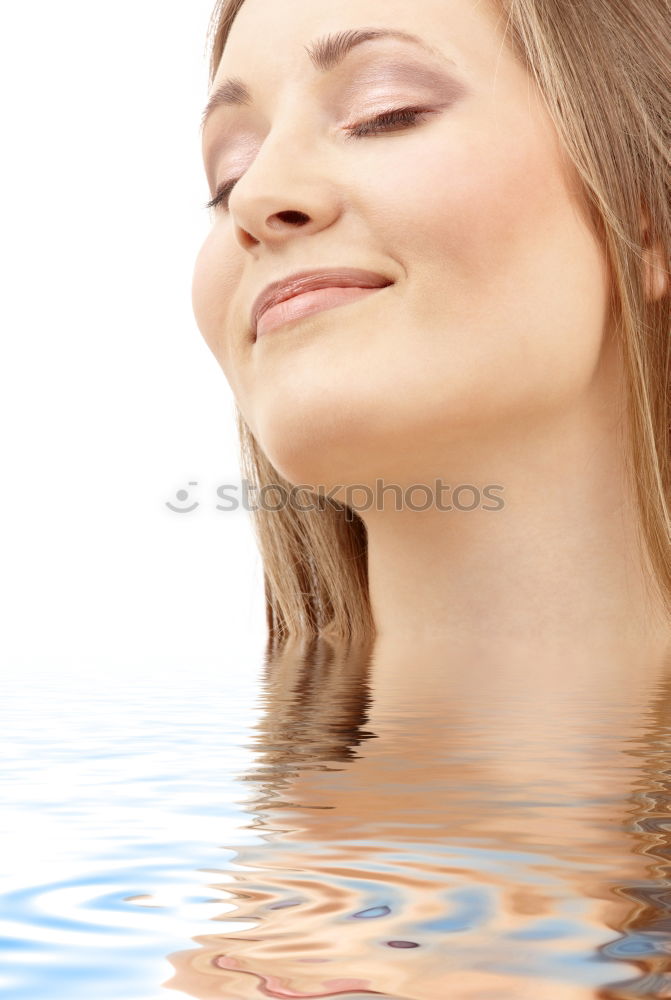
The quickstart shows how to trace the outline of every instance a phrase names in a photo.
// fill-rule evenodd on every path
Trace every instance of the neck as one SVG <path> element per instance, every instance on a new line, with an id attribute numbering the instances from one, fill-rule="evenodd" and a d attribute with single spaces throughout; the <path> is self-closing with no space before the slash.
<path id="1" fill-rule="evenodd" d="M 444 450 L 451 457 L 446 467 L 423 481 L 430 485 L 438 478 L 451 487 L 469 483 L 481 492 L 481 505 L 474 510 L 395 510 L 393 495 L 383 508 L 367 512 L 369 591 L 379 641 L 447 637 L 463 648 L 509 650 L 549 643 L 558 650 L 578 645 L 583 651 L 630 648 L 640 654 L 642 641 L 655 649 L 668 649 L 671 632 L 639 534 L 633 492 L 625 473 L 621 420 L 606 420 L 603 408 L 584 406 L 508 433 Z M 482 494 L 486 485 L 502 486 L 503 509 L 485 510 L 480 507 L 497 505 Z M 465 488 L 457 498 L 461 507 L 472 505 L 477 494 Z M 445 493 L 443 503 L 451 503 L 455 494 Z M 424 498 L 419 490 L 413 496 L 420 505 Z"/>

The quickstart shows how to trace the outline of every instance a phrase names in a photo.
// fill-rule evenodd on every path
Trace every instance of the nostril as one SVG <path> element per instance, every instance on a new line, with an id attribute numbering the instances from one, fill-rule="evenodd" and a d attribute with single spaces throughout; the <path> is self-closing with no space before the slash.
<path id="1" fill-rule="evenodd" d="M 291 210 L 287 210 L 276 213 L 276 216 L 286 222 L 293 223 L 297 223 L 302 225 L 309 221 L 309 216 L 302 212 Z"/>

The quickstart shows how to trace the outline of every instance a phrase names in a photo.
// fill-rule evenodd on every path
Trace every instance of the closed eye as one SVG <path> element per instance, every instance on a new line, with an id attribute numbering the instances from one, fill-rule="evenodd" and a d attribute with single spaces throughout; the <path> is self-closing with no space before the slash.
<path id="1" fill-rule="evenodd" d="M 422 107 L 404 107 L 383 112 L 356 125 L 348 126 L 345 130 L 349 137 L 358 137 L 410 127 L 423 121 L 430 112 Z"/>
<path id="2" fill-rule="evenodd" d="M 225 183 L 218 188 L 213 199 L 206 203 L 205 208 L 208 209 L 213 209 L 223 205 L 227 207 L 228 203 L 228 199 L 237 179 L 234 179 Z"/>
<path id="3" fill-rule="evenodd" d="M 404 107 L 383 112 L 359 123 L 345 128 L 347 138 L 358 138 L 377 134 L 381 134 L 406 129 L 425 121 L 431 111 L 423 107 Z M 206 203 L 205 209 L 214 209 L 221 206 L 227 208 L 230 194 L 238 178 L 226 182 L 218 188 L 213 199 Z"/>

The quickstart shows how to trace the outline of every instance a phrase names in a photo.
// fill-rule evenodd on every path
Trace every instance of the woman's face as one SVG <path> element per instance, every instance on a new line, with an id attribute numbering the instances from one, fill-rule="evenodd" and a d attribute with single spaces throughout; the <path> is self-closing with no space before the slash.
<path id="1" fill-rule="evenodd" d="M 608 271 L 600 246 L 578 202 L 573 177 L 563 164 L 556 134 L 530 78 L 503 43 L 504 23 L 479 0 L 246 0 L 233 24 L 211 93 L 227 78 L 241 79 L 251 93 L 251 103 L 217 106 L 204 126 L 203 153 L 211 196 L 227 181 L 238 178 L 227 202 L 213 209 L 211 229 L 197 258 L 193 286 L 194 311 L 200 330 L 225 373 L 244 417 L 271 462 L 290 482 L 328 486 L 376 481 L 429 482 L 448 468 L 450 454 L 470 455 L 479 443 L 552 420 L 581 405 L 593 387 L 607 328 Z M 252 303 L 265 286 L 299 271 L 354 267 L 375 272 L 394 283 L 361 297 L 274 328 L 255 340 L 249 325 Z M 332 68 L 316 67 L 306 51 L 327 35 L 371 27 L 413 33 L 430 48 L 398 38 L 379 38 L 356 45 Z M 387 110 L 420 108 L 422 115 L 368 125 L 357 134 L 350 130 Z"/>

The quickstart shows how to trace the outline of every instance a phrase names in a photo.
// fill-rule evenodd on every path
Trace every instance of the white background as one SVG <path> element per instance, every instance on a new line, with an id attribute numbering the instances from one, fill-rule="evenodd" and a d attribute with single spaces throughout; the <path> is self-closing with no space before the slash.
<path id="1" fill-rule="evenodd" d="M 253 536 L 249 512 L 218 512 L 217 486 L 240 481 L 232 395 L 223 373 L 196 326 L 190 301 L 194 261 L 211 221 L 204 206 L 209 197 L 200 154 L 199 119 L 207 97 L 206 33 L 213 4 L 210 0 L 116 0 L 111 4 L 80 0 L 35 0 L 4 6 L 0 39 L 3 150 L 0 195 L 2 250 L 0 405 L 2 420 L 2 623 L 0 637 L 3 668 L 41 665 L 50 670 L 68 665 L 126 671 L 142 664 L 187 664 L 191 657 L 236 668 L 236 651 L 265 642 L 261 561 Z M 174 514 L 164 505 L 183 487 L 200 506 L 190 514 Z"/>

